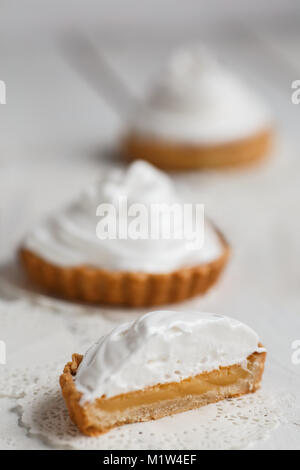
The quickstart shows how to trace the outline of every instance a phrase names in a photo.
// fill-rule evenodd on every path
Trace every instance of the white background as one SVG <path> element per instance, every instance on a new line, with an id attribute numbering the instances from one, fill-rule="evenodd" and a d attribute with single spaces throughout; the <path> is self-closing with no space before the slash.
<path id="1" fill-rule="evenodd" d="M 300 367 L 291 363 L 291 343 L 300 337 L 299 263 L 300 259 L 299 236 L 299 181 L 300 107 L 291 103 L 291 82 L 300 78 L 300 14 L 298 1 L 273 1 L 263 2 L 174 0 L 46 1 L 6 1 L 0 3 L 0 78 L 7 84 L 7 105 L 0 105 L 0 198 L 1 204 L 0 259 L 3 263 L 14 254 L 25 232 L 37 221 L 67 201 L 108 166 L 122 164 L 111 151 L 116 144 L 132 102 L 140 97 L 171 50 L 180 44 L 203 41 L 210 46 L 221 59 L 235 70 L 265 98 L 273 114 L 277 133 L 277 142 L 270 160 L 256 167 L 232 171 L 171 175 L 179 185 L 189 185 L 195 200 L 205 203 L 207 212 L 215 218 L 234 248 L 231 263 L 220 283 L 207 297 L 196 300 L 197 308 L 231 315 L 247 322 L 258 331 L 269 352 L 265 386 L 299 395 L 300 385 Z M 300 448 L 300 422 L 291 422 L 277 430 L 269 441 L 261 444 L 260 448 Z M 29 440 L 9 411 L 11 403 L 3 398 L 0 402 L 1 412 L 9 424 L 5 432 L 16 439 L 19 447 L 41 447 L 39 440 Z M 2 296 L 7 297 L 6 285 L 3 280 Z M 92 44 L 94 49 L 86 48 L 86 37 Z M 41 361 L 38 351 L 32 362 Z M 54 350 L 62 345 L 53 344 Z M 74 352 L 65 350 L 67 356 Z"/>

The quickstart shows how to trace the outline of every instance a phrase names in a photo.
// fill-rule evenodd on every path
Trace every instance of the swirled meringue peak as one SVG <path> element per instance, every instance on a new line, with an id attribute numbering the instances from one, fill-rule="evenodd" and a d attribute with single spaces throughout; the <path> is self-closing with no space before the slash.
<path id="1" fill-rule="evenodd" d="M 134 114 L 131 124 L 131 131 L 144 136 L 174 141 L 205 145 L 224 143 L 248 137 L 270 128 L 270 119 L 268 111 L 258 97 L 232 72 L 218 62 L 209 51 L 202 46 L 193 46 L 174 53 L 164 68 L 145 101 Z"/>
<path id="2" fill-rule="evenodd" d="M 184 238 L 166 237 L 150 237 L 128 236 L 130 225 L 127 219 L 132 219 L 141 206 L 148 214 L 155 205 L 169 207 L 173 204 L 183 204 L 169 177 L 146 162 L 136 161 L 125 170 L 117 169 L 109 171 L 105 176 L 85 190 L 79 198 L 36 228 L 25 238 L 24 247 L 56 265 L 67 267 L 85 265 L 113 271 L 145 272 L 152 273 L 170 272 L 185 266 L 207 263 L 216 259 L 222 254 L 223 246 L 219 235 L 210 223 L 204 219 L 204 242 L 201 246 L 191 243 L 193 234 L 192 226 L 196 224 L 195 213 L 191 211 L 190 220 L 191 233 Z M 106 226 L 116 228 L 116 237 L 108 238 L 105 230 Z M 164 213 L 152 216 L 151 223 L 155 224 L 164 217 Z M 181 228 L 182 219 L 178 218 L 177 223 L 173 230 Z M 126 211 L 121 209 L 126 202 Z"/>

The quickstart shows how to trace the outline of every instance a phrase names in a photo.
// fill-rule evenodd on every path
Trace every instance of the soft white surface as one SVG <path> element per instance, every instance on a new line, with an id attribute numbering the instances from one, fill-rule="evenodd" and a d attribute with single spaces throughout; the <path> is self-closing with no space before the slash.
<path id="1" fill-rule="evenodd" d="M 132 121 L 131 130 L 134 134 L 163 140 L 203 145 L 214 145 L 234 141 L 252 136 L 270 127 L 270 118 L 266 108 L 254 92 L 228 69 L 220 64 L 206 49 L 199 45 L 178 51 L 172 55 L 146 100 L 139 108 Z"/>
<path id="2" fill-rule="evenodd" d="M 160 310 L 148 313 L 134 322 L 122 324 L 106 336 L 100 338 L 86 353 L 78 369 L 75 380 L 77 389 L 83 393 L 83 402 L 92 401 L 104 395 L 108 398 L 162 383 L 176 382 L 201 373 L 217 370 L 221 367 L 244 363 L 250 354 L 265 350 L 258 347 L 259 339 L 258 335 L 246 325 L 231 318 L 219 315 L 206 313 L 185 311 L 181 312 Z"/>
<path id="3" fill-rule="evenodd" d="M 211 23 L 207 25 L 206 14 L 200 29 L 198 15 L 190 29 L 179 10 L 176 26 L 171 31 L 169 7 L 164 18 L 160 18 L 161 34 L 157 33 L 157 12 L 150 3 L 154 24 L 152 37 L 143 27 L 124 35 L 126 41 L 117 42 L 112 31 L 110 37 L 99 33 L 101 51 L 129 89 L 140 97 L 172 49 L 184 41 L 203 39 L 262 95 L 270 107 L 278 126 L 280 142 L 271 159 L 262 166 L 222 173 L 201 173 L 177 175 L 175 180 L 190 189 L 194 201 L 205 202 L 208 211 L 227 235 L 233 247 L 233 257 L 228 269 L 217 287 L 206 296 L 175 308 L 218 312 L 232 315 L 257 330 L 269 350 L 262 390 L 294 395 L 299 406 L 300 366 L 291 362 L 291 343 L 300 336 L 299 252 L 299 175 L 300 169 L 299 106 L 292 105 L 290 81 L 299 78 L 299 16 L 284 17 L 278 31 L 263 29 L 261 39 L 251 31 L 252 24 L 247 20 L 247 28 L 238 26 L 240 37 L 231 23 L 232 40 L 218 28 L 214 30 L 215 16 L 210 14 Z M 28 27 L 27 34 L 34 34 L 34 41 L 0 42 L 1 62 L 1 78 L 6 80 L 8 87 L 7 105 L 0 107 L 1 138 L 0 143 L 0 160 L 1 232 L 0 255 L 1 261 L 13 254 L 26 232 L 42 219 L 73 199 L 79 191 L 103 174 L 106 168 L 116 164 L 116 160 L 107 156 L 103 145 L 119 135 L 120 117 L 58 53 L 57 43 L 44 41 L 44 27 L 49 21 L 48 11 L 38 2 L 45 15 L 41 24 L 34 8 L 26 11 L 42 31 L 37 42 L 34 29 Z M 41 330 L 24 334 L 24 323 L 19 321 L 24 316 L 30 330 L 32 308 L 10 310 L 11 324 L 8 329 L 0 328 L 0 338 L 14 345 L 17 333 L 20 343 L 12 361 L 31 362 L 33 369 L 51 358 L 61 370 L 73 351 L 83 353 L 90 343 L 98 339 L 100 328 L 104 335 L 112 326 L 137 317 L 141 313 L 118 309 L 94 309 L 71 305 L 58 309 L 55 302 L 47 301 L 55 306 L 54 317 L 66 320 L 61 323 L 52 322 L 39 304 L 37 309 Z M 79 439 L 83 447 L 100 447 L 98 441 L 91 443 L 80 436 L 62 413 L 65 409 L 60 398 L 56 372 L 48 378 L 48 387 L 41 387 L 42 396 L 26 395 L 27 422 L 38 435 L 37 440 L 21 426 L 17 416 L 9 411 L 18 403 L 13 399 L 1 399 L 1 448 L 11 447 L 22 448 L 67 447 Z M 123 448 L 127 448 L 138 440 L 140 446 L 151 443 L 170 445 L 168 435 L 174 431 L 173 445 L 191 449 L 191 442 L 205 447 L 214 443 L 211 430 L 228 409 L 227 405 L 212 416 L 207 408 L 189 418 L 185 414 L 169 418 L 164 435 L 156 423 L 147 423 L 146 440 L 143 435 L 145 428 L 143 423 L 133 430 L 130 426 L 124 435 Z M 269 440 L 257 442 L 254 449 L 299 449 L 300 435 L 300 414 L 289 415 L 284 408 L 287 421 L 272 433 Z M 259 437 L 258 428 L 267 424 L 261 400 L 255 395 L 243 414 L 238 403 L 234 409 L 234 427 L 228 416 L 224 441 L 229 430 L 242 437 L 245 423 L 252 420 L 251 437 Z M 21 378 L 23 390 L 29 379 L 13 372 L 8 350 L 8 367 L 0 366 L 0 372 L 5 371 L 6 379 Z M 193 423 L 209 421 L 208 435 L 193 432 Z M 3 12 L 0 19 L 12 36 L 12 24 Z M 22 333 L 31 344 L 30 353 L 22 349 Z M 75 333 L 74 344 L 64 343 L 64 334 Z M 67 439 L 58 440 L 58 433 L 66 426 L 68 430 Z M 269 1 L 264 6 L 269 27 L 271 22 Z M 114 437 L 121 440 L 126 427 L 114 432 Z M 1 282 L 1 297 L 7 297 L 7 285 Z M 103 448 L 113 446 L 107 433 Z M 245 5 L 234 1 L 242 10 L 241 18 L 245 18 Z M 16 15 L 15 2 L 8 2 L 11 11 Z M 260 11 L 254 26 L 261 26 Z M 24 28 L 24 15 L 19 14 L 19 20 Z M 131 12 L 126 3 L 128 19 L 132 20 Z M 218 2 L 219 15 L 225 15 Z M 111 19 L 115 25 L 115 8 Z M 9 381 L 1 380 L 0 385 L 6 385 Z M 250 441 L 247 433 L 243 444 Z M 70 20 L 70 11 L 67 7 L 66 15 Z M 55 397 L 47 392 L 54 389 Z M 27 292 L 27 298 L 36 298 Z M 185 422 L 182 434 L 180 427 Z"/>
<path id="4" fill-rule="evenodd" d="M 41 224 L 26 237 L 23 246 L 58 266 L 74 266 L 87 265 L 115 271 L 147 272 L 152 273 L 170 272 L 184 266 L 203 264 L 214 260 L 222 255 L 223 247 L 219 236 L 209 221 L 205 221 L 204 227 L 202 218 L 196 218 L 195 206 L 192 207 L 191 222 L 187 225 L 186 220 L 180 217 L 174 217 L 174 227 L 167 240 L 159 231 L 158 239 L 151 238 L 150 227 L 158 226 L 161 231 L 161 221 L 164 216 L 162 212 L 154 212 L 151 205 L 165 204 L 167 210 L 175 203 L 182 209 L 185 201 L 176 193 L 176 189 L 167 175 L 145 162 L 137 160 L 126 170 L 115 169 L 109 172 L 98 181 L 88 186 L 78 198 L 66 208 L 58 211 L 48 220 Z M 148 213 L 148 227 L 143 227 L 142 238 L 132 239 L 129 232 L 133 217 L 141 213 L 138 204 Z M 177 227 L 182 236 L 176 240 L 175 235 Z M 105 237 L 108 229 L 115 238 Z M 183 232 L 181 225 L 184 221 L 186 225 Z M 100 230 L 96 231 L 99 223 Z M 116 228 L 116 234 L 112 233 Z"/>

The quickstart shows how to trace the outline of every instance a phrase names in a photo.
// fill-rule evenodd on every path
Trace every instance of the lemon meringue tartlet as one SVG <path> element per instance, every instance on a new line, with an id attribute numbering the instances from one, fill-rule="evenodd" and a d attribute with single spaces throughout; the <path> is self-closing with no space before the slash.
<path id="1" fill-rule="evenodd" d="M 174 204 L 182 204 L 176 190 L 168 176 L 156 169 L 146 162 L 140 161 L 133 164 L 126 170 L 112 170 L 101 180 L 86 190 L 79 199 L 48 220 L 27 236 L 21 250 L 21 256 L 25 269 L 32 281 L 51 292 L 69 299 L 94 303 L 120 304 L 133 306 L 156 305 L 180 301 L 205 291 L 214 284 L 226 263 L 229 253 L 229 247 L 223 235 L 207 220 L 203 219 L 204 242 L 200 245 L 192 243 L 189 237 L 180 239 L 160 237 L 156 239 L 118 236 L 113 239 L 101 239 L 96 233 L 98 208 L 100 203 L 102 208 L 110 207 L 117 208 L 125 199 L 128 206 L 135 209 L 141 206 L 146 210 L 160 204 L 170 207 Z M 123 228 L 128 222 L 128 216 L 117 210 L 106 215 L 106 221 L 109 226 Z M 154 227 L 161 220 L 161 213 L 152 214 L 151 223 Z M 188 226 L 198 224 L 195 214 L 191 213 Z M 183 221 L 179 218 L 177 224 Z"/>
<path id="2" fill-rule="evenodd" d="M 115 427 L 125 424 L 151 420 L 200 407 L 204 405 L 255 391 L 260 387 L 266 355 L 266 351 L 259 341 L 258 335 L 246 325 L 234 319 L 219 315 L 195 312 L 156 311 L 147 314 L 133 322 L 122 324 L 103 337 L 89 349 L 84 356 L 74 354 L 71 362 L 66 365 L 60 380 L 63 395 L 72 420 L 85 435 L 94 436 L 106 432 Z"/>
<path id="3" fill-rule="evenodd" d="M 199 47 L 192 47 L 185 50 L 181 50 L 173 55 L 146 99 L 138 108 L 131 119 L 128 132 L 122 142 L 122 150 L 129 159 L 144 159 L 161 168 L 178 170 L 242 164 L 256 160 L 267 154 L 270 147 L 272 132 L 271 122 L 268 111 L 258 97 L 229 70 L 219 64 L 206 49 Z"/>

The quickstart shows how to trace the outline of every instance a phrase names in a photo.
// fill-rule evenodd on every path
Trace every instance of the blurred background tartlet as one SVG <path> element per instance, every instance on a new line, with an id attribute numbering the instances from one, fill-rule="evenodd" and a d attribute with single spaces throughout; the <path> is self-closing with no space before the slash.
<path id="1" fill-rule="evenodd" d="M 270 148 L 272 129 L 271 119 L 266 107 L 251 89 L 227 68 L 219 63 L 207 49 L 199 45 L 181 49 L 172 55 L 144 101 L 135 112 L 122 145 L 123 151 L 129 159 L 142 158 L 164 169 L 180 170 L 235 165 L 248 163 L 264 157 Z"/>

